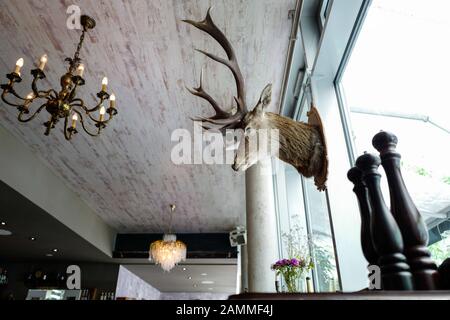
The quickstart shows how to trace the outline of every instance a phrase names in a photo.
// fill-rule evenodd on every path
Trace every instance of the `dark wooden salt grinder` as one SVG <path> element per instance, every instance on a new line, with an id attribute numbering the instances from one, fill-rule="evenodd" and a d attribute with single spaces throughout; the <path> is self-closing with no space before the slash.
<path id="1" fill-rule="evenodd" d="M 403 253 L 403 240 L 398 225 L 386 205 L 380 187 L 380 180 L 381 176 L 377 170 L 381 162 L 380 157 L 367 153 L 356 159 L 356 167 L 362 171 L 363 175 L 363 181 L 368 189 L 370 202 L 372 207 L 371 224 L 371 234 L 374 247 L 379 257 L 378 264 L 381 270 L 382 290 L 413 290 L 412 277 L 409 266 Z"/>
<path id="2" fill-rule="evenodd" d="M 400 163 L 401 155 L 395 151 L 398 141 L 397 137 L 391 133 L 382 131 L 375 135 L 372 141 L 373 146 L 380 152 L 381 162 L 386 174 L 388 180 L 390 195 L 391 211 L 400 229 L 403 238 L 404 246 L 404 253 L 410 266 L 413 276 L 414 290 L 434 290 L 438 289 L 438 277 L 437 266 L 430 257 L 430 253 L 426 246 L 428 242 L 428 232 L 419 212 L 413 202 L 404 182 L 400 167 Z"/>

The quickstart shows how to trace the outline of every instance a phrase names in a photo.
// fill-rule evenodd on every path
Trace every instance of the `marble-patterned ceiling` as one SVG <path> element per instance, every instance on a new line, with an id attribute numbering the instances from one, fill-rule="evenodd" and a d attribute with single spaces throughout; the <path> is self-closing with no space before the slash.
<path id="1" fill-rule="evenodd" d="M 47 138 L 44 134 L 43 122 L 47 121 L 45 111 L 32 123 L 18 124 L 16 109 L 0 103 L 0 124 L 25 144 L 107 223 L 121 232 L 160 232 L 165 229 L 169 202 L 177 204 L 173 226 L 175 232 L 212 232 L 229 231 L 239 224 L 245 209 L 245 183 L 243 174 L 237 174 L 227 165 L 176 165 L 171 162 L 171 133 L 178 128 L 194 129 L 189 116 L 212 114 L 209 105 L 188 93 L 184 86 L 197 84 L 200 68 L 205 65 L 205 86 L 223 105 L 231 103 L 235 85 L 228 69 L 194 52 L 194 46 L 223 56 L 223 51 L 212 39 L 200 31 L 182 22 L 183 18 L 202 20 L 209 6 L 213 5 L 212 17 L 234 45 L 247 86 L 247 102 L 250 108 L 256 102 L 263 87 L 270 82 L 274 83 L 272 108 L 276 109 L 279 98 L 292 21 L 288 19 L 288 11 L 294 8 L 296 0 L 150 0 L 146 1 L 108 0 L 84 1 L 78 0 L 2 0 L 0 4 L 0 75 L 5 83 L 5 74 L 11 72 L 18 57 L 26 59 L 23 70 L 24 80 L 16 89 L 25 96 L 30 90 L 31 77 L 29 71 L 44 52 L 49 58 L 42 87 L 59 89 L 59 78 L 65 70 L 64 57 L 72 55 L 79 37 L 79 31 L 66 28 L 67 8 L 72 4 L 78 5 L 83 13 L 96 18 L 97 26 L 86 38 L 81 54 L 86 67 L 85 76 L 87 83 L 78 93 L 92 106 L 103 76 L 108 75 L 110 89 L 116 94 L 119 114 L 100 137 L 94 138 L 80 132 L 71 142 L 64 140 L 60 123 Z"/>

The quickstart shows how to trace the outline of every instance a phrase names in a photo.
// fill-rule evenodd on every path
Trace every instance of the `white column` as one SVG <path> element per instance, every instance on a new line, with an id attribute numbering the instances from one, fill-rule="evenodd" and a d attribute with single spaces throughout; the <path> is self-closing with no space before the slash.
<path id="1" fill-rule="evenodd" d="M 240 292 L 238 293 L 243 293 L 248 291 L 248 270 L 247 249 L 247 245 L 241 245 L 240 248 L 240 255 L 239 259 L 240 267 Z"/>
<path id="2" fill-rule="evenodd" d="M 278 259 L 278 254 L 275 211 L 274 201 L 272 173 L 270 160 L 263 163 L 258 163 L 246 170 L 246 205 L 247 245 L 248 269 L 248 288 L 249 292 L 275 292 L 275 274 L 270 268 L 273 263 Z"/>

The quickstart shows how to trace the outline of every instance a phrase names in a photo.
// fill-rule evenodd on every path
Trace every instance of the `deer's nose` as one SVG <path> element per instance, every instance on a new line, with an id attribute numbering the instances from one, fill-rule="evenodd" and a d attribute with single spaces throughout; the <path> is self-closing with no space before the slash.
<path id="1" fill-rule="evenodd" d="M 233 163 L 232 168 L 234 171 L 238 171 L 238 169 L 236 163 Z"/>

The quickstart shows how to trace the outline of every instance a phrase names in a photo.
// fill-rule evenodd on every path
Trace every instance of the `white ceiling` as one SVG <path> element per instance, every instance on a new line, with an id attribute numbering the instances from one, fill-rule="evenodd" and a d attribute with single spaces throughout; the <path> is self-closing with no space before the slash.
<path id="1" fill-rule="evenodd" d="M 202 32 L 180 21 L 184 18 L 199 20 L 203 18 L 208 7 L 213 3 L 212 17 L 234 45 L 247 86 L 247 102 L 250 107 L 255 103 L 263 87 L 269 82 L 274 83 L 273 110 L 277 107 L 289 37 L 291 22 L 288 18 L 288 11 L 294 8 L 295 0 L 212 0 L 169 1 L 165 0 L 135 1 L 114 0 L 108 1 L 58 1 L 16 0 L 0 2 L 0 76 L 11 72 L 18 57 L 25 58 L 24 81 L 16 88 L 24 95 L 30 91 L 30 68 L 44 52 L 48 54 L 47 80 L 42 83 L 42 88 L 51 87 L 58 89 L 59 77 L 64 71 L 64 58 L 73 54 L 80 33 L 66 28 L 66 9 L 70 5 L 79 3 L 83 13 L 90 15 L 97 20 L 97 27 L 87 37 L 81 55 L 85 59 L 87 84 L 78 94 L 92 105 L 94 94 L 99 90 L 101 78 L 106 74 L 109 78 L 109 87 L 116 93 L 119 114 L 99 138 L 92 138 L 80 132 L 71 143 L 64 140 L 60 123 L 48 137 L 44 136 L 42 123 L 48 119 L 45 112 L 29 124 L 19 124 L 16 120 L 16 109 L 0 103 L 0 123 L 28 146 L 60 177 L 109 224 L 121 232 L 162 232 L 166 224 L 161 220 L 171 202 L 178 204 L 173 230 L 177 232 L 210 232 L 229 231 L 238 224 L 245 209 L 244 178 L 225 165 L 191 165 L 177 166 L 171 163 L 170 152 L 174 144 L 169 140 L 173 129 L 186 128 L 192 131 L 190 116 L 212 114 L 209 105 L 185 91 L 184 84 L 196 84 L 201 66 L 205 65 L 205 81 L 208 91 L 223 103 L 231 103 L 234 86 L 229 70 L 193 52 L 194 46 L 218 54 L 223 54 L 217 44 Z"/>

